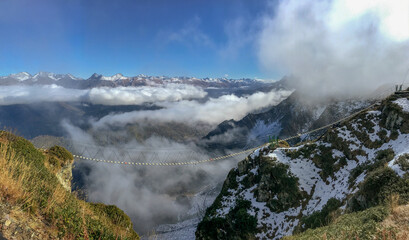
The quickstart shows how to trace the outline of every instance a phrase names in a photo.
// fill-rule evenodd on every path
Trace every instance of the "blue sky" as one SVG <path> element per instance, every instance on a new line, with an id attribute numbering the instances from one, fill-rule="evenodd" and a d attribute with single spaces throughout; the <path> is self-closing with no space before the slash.
<path id="1" fill-rule="evenodd" d="M 271 5 L 265 0 L 252 1 L 242 0 L 172 0 L 120 0 L 116 1 L 94 0 L 35 0 L 0 0 L 0 76 L 23 71 L 34 73 L 41 71 L 47 71 L 61 73 L 69 73 L 86 78 L 95 72 L 107 75 L 119 73 L 130 76 L 141 74 L 154 75 L 210 77 L 222 77 L 226 74 L 233 78 L 251 77 L 266 78 L 278 78 L 270 73 L 265 73 L 260 66 L 257 56 L 255 38 L 260 18 L 268 11 L 271 11 Z"/>

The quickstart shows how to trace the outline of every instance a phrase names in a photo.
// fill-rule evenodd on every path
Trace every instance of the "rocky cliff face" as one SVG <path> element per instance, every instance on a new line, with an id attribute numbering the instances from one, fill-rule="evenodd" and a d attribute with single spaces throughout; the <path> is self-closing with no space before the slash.
<path id="1" fill-rule="evenodd" d="M 67 191 L 71 192 L 71 188 L 72 172 L 74 160 L 72 154 L 62 147 L 58 146 L 54 146 L 45 151 L 47 159 L 46 164 L 51 171 L 54 172 L 59 182 Z"/>
<path id="2" fill-rule="evenodd" d="M 57 178 L 61 184 L 66 190 L 71 192 L 72 188 L 71 187 L 72 174 L 73 162 L 63 165 L 60 171 L 56 173 Z"/>
<path id="3" fill-rule="evenodd" d="M 266 147 L 259 149 L 238 164 L 237 168 L 231 170 L 218 197 L 206 213 L 196 232 L 197 239 L 278 239 L 288 235 L 327 224 L 338 214 L 360 211 L 383 204 L 389 196 L 398 195 L 400 203 L 408 202 L 409 198 L 409 96 L 393 95 L 375 107 L 334 128 L 328 130 L 319 140 L 306 142 L 296 147 L 282 147 L 274 148 Z"/>

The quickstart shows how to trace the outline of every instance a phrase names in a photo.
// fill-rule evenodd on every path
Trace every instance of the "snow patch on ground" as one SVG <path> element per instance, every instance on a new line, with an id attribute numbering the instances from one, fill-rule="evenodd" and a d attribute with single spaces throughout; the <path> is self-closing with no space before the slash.
<path id="1" fill-rule="evenodd" d="M 392 102 L 400 106 L 404 112 L 409 112 L 409 100 L 406 98 L 400 98 Z"/>
<path id="2" fill-rule="evenodd" d="M 313 115 L 314 120 L 320 119 L 319 118 L 323 113 L 326 109 L 327 107 L 325 104 L 324 106 L 320 106 L 316 109 L 314 110 Z"/>
<path id="3" fill-rule="evenodd" d="M 216 211 L 216 217 L 222 217 L 228 214 L 230 210 L 230 209 L 234 207 L 236 203 L 236 198 L 237 192 L 238 190 L 233 189 L 229 189 L 228 191 L 229 195 L 227 196 L 223 196 L 222 201 L 221 208 L 218 208 Z M 242 184 L 241 186 L 240 184 L 238 188 L 239 189 L 243 188 Z"/>
<path id="4" fill-rule="evenodd" d="M 299 178 L 300 190 L 305 191 L 310 195 L 312 188 L 320 178 L 319 174 L 320 168 L 319 170 L 311 160 L 302 158 L 303 159 L 292 159 L 286 156 L 284 151 L 280 150 L 275 150 L 274 152 L 267 155 L 268 157 L 275 158 L 279 161 L 290 166 L 290 170 L 295 176 Z"/>
<path id="5" fill-rule="evenodd" d="M 257 120 L 256 124 L 254 126 L 251 130 L 248 138 L 248 142 L 251 142 L 255 140 L 255 139 L 259 139 L 264 142 L 268 141 L 268 137 L 271 136 L 278 136 L 282 129 L 281 125 L 280 120 L 277 120 L 271 123 L 266 124 L 265 122 L 261 120 Z"/>
<path id="6" fill-rule="evenodd" d="M 407 172 L 403 171 L 399 165 L 395 163 L 395 161 L 396 159 L 393 160 L 388 163 L 388 165 L 389 167 L 394 170 L 396 174 L 397 174 L 401 177 Z"/>
<path id="7" fill-rule="evenodd" d="M 398 155 L 394 156 L 396 157 L 388 163 L 388 166 L 395 171 L 395 173 L 399 175 L 401 178 L 407 171 L 402 170 L 401 166 L 397 163 L 397 159 L 403 155 L 409 153 L 409 149 L 408 148 L 407 152 L 402 152 Z"/>

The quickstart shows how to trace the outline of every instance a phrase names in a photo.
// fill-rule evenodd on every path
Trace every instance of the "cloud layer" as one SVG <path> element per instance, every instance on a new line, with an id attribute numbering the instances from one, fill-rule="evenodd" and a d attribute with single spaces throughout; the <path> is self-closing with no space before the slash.
<path id="1" fill-rule="evenodd" d="M 190 101 L 186 100 L 175 102 L 165 102 L 156 104 L 163 107 L 163 109 L 156 110 L 138 111 L 106 116 L 94 123 L 94 127 L 115 126 L 124 126 L 124 125 L 140 121 L 147 121 L 151 120 L 167 122 L 168 121 L 174 121 L 194 124 L 198 122 L 202 122 L 212 124 L 218 124 L 225 120 L 233 119 L 238 120 L 242 118 L 249 113 L 269 106 L 276 105 L 291 94 L 291 91 L 276 91 L 274 90 L 268 93 L 258 92 L 248 96 L 240 97 L 233 95 L 224 95 L 218 98 L 211 98 L 203 104 L 193 100 Z"/>
<path id="2" fill-rule="evenodd" d="M 200 191 L 205 186 L 214 186 L 225 178 L 228 171 L 236 164 L 237 160 L 230 159 L 229 161 L 220 161 L 207 164 L 184 166 L 150 167 L 140 167 L 97 163 L 86 161 L 75 162 L 77 171 L 81 171 L 85 181 L 86 191 L 90 201 L 116 205 L 127 213 L 131 218 L 138 233 L 145 234 L 155 229 L 159 224 L 174 223 L 182 218 L 193 216 L 186 213 L 193 207 L 189 202 L 187 195 Z M 146 140 L 143 144 L 133 141 L 125 143 L 120 146 L 98 146 L 90 134 L 66 122 L 63 125 L 71 139 L 75 139 L 73 150 L 81 154 L 84 148 L 81 142 L 87 142 L 85 154 L 96 158 L 119 161 L 129 161 L 129 159 L 123 159 L 113 153 L 125 153 L 135 161 L 142 162 L 163 161 L 191 161 L 208 159 L 209 155 L 193 144 L 179 144 L 163 138 L 153 137 Z M 168 159 L 169 155 L 174 155 L 173 159 Z M 143 151 L 143 158 L 139 157 Z M 195 214 L 194 210 L 189 214 Z"/>
<path id="3" fill-rule="evenodd" d="M 94 88 L 89 91 L 86 96 L 91 103 L 107 105 L 135 105 L 147 102 L 153 103 L 156 102 L 170 101 L 168 102 L 179 101 L 184 99 L 203 98 L 208 94 L 200 88 L 188 85 L 180 84 L 168 84 L 162 87 L 128 87 L 106 88 Z"/>
<path id="4" fill-rule="evenodd" d="M 149 103 L 165 101 L 171 102 L 185 99 L 202 98 L 208 94 L 200 88 L 194 86 L 181 84 L 168 84 L 160 87 L 145 86 L 141 87 L 120 87 L 112 88 L 104 87 L 87 90 L 68 89 L 55 85 L 49 85 L 19 86 L 15 85 L 11 86 L 2 86 L 0 89 L 0 105 L 23 104 L 39 102 L 53 102 L 57 101 L 74 102 L 85 101 L 93 104 L 112 105 L 136 105 L 145 103 Z"/>
<path id="5" fill-rule="evenodd" d="M 409 20 L 409 1 L 385 1 L 359 1 L 345 0 L 323 1 L 307 1 L 285 0 L 280 3 L 273 16 L 269 15 L 264 17 L 264 21 L 258 42 L 258 54 L 260 62 L 266 69 L 277 69 L 286 74 L 291 74 L 295 76 L 294 85 L 306 94 L 317 97 L 339 95 L 359 95 L 366 91 L 373 90 L 383 83 L 401 83 L 409 66 Z"/>

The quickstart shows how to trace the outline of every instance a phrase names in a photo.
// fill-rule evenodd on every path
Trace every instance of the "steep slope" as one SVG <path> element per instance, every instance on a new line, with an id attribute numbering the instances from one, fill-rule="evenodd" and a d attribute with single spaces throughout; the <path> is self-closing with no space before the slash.
<path id="1" fill-rule="evenodd" d="M 389 197 L 400 195 L 399 203 L 405 203 L 409 198 L 409 122 L 409 103 L 408 96 L 400 95 L 393 95 L 369 111 L 364 112 L 328 131 L 317 141 L 304 143 L 297 147 L 267 147 L 259 149 L 238 164 L 237 168 L 231 170 L 218 197 L 206 213 L 196 232 L 197 239 L 275 239 L 311 228 L 319 227 L 333 220 L 337 214 L 360 211 L 383 204 Z M 374 226 L 388 215 L 382 210 L 378 219 L 374 220 Z M 366 229 L 365 235 L 375 234 L 376 227 Z"/>
<path id="2" fill-rule="evenodd" d="M 239 121 L 230 120 L 222 122 L 219 126 L 208 134 L 205 138 L 209 140 L 219 139 L 231 139 L 231 141 L 224 141 L 218 145 L 221 148 L 240 148 L 259 145 L 267 141 L 269 136 L 277 136 L 284 138 L 314 128 L 320 127 L 350 114 L 371 104 L 373 100 L 352 99 L 348 100 L 341 100 L 331 99 L 320 102 L 315 101 L 311 102 L 306 100 L 296 91 L 294 93 L 277 105 L 272 107 L 267 111 L 255 114 L 249 114 Z M 309 138 L 313 138 L 317 135 L 312 136 L 303 136 Z M 301 140 L 299 139 L 293 142 Z"/>
<path id="3" fill-rule="evenodd" d="M 2 130 L 0 134 L 0 235 L 7 239 L 139 239 L 138 235 L 133 231 L 133 226 L 128 216 L 115 206 L 109 206 L 99 203 L 88 203 L 78 198 L 75 194 L 71 193 L 71 185 L 73 156 L 64 148 L 56 146 L 46 150 L 37 150 L 29 141 Z"/>

